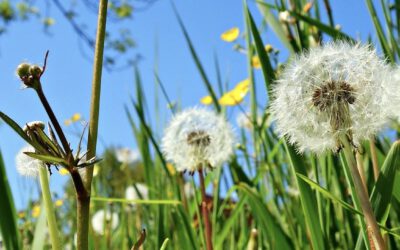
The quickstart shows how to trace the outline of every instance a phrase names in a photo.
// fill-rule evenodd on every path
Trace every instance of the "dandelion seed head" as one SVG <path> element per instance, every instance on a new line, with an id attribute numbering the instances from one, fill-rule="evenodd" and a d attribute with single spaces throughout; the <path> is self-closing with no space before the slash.
<path id="1" fill-rule="evenodd" d="M 125 192 L 125 198 L 128 200 L 144 199 L 145 200 L 149 199 L 149 194 L 148 187 L 144 184 L 138 183 L 134 185 L 136 186 L 136 190 L 134 186 L 128 186 Z"/>
<path id="2" fill-rule="evenodd" d="M 112 230 L 116 229 L 119 224 L 119 219 L 117 213 L 114 212 L 112 213 L 108 211 L 100 210 L 93 215 L 92 220 L 92 225 L 93 229 L 97 234 L 102 235 L 104 234 L 107 227 L 105 226 L 107 225 Z M 109 225 L 106 224 L 111 224 Z"/>
<path id="3" fill-rule="evenodd" d="M 183 111 L 175 116 L 171 121 L 169 125 L 166 129 L 162 141 L 162 148 L 166 159 L 173 162 L 178 171 L 195 171 L 202 167 L 210 166 L 214 168 L 219 166 L 231 156 L 233 152 L 234 136 L 232 128 L 224 118 L 211 111 L 204 108 L 195 107 Z"/>
<path id="4" fill-rule="evenodd" d="M 27 152 L 35 152 L 35 150 L 32 146 L 28 145 L 28 146 L 23 147 L 18 153 L 16 157 L 16 166 L 18 173 L 24 176 L 33 177 L 37 177 L 39 174 L 39 168 L 42 167 L 42 162 L 29 156 L 24 153 Z"/>
<path id="5" fill-rule="evenodd" d="M 383 94 L 389 68 L 377 55 L 374 49 L 368 46 L 358 44 L 354 45 L 344 42 L 332 42 L 320 47 L 314 48 L 306 53 L 299 55 L 287 64 L 280 78 L 276 83 L 273 90 L 273 100 L 271 104 L 271 112 L 276 122 L 276 129 L 282 136 L 286 136 L 291 144 L 295 144 L 300 152 L 308 150 L 318 153 L 322 153 L 328 150 L 337 150 L 339 135 L 346 134 L 351 136 L 354 144 L 359 145 L 362 141 L 377 133 L 383 126 L 387 120 L 388 113 L 383 103 L 384 99 Z"/>

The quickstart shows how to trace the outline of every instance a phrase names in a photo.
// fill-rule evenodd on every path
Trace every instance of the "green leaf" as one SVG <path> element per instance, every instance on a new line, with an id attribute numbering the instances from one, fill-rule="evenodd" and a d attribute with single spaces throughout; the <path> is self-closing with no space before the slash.
<path id="1" fill-rule="evenodd" d="M 275 78 L 274 71 L 270 62 L 269 56 L 265 50 L 264 46 L 259 33 L 252 16 L 247 7 L 246 14 L 247 14 L 247 18 L 249 21 L 252 35 L 256 46 L 256 50 L 260 61 L 263 74 L 268 97 L 272 96 L 271 95 L 271 86 Z"/>
<path id="2" fill-rule="evenodd" d="M 41 204 L 40 210 L 40 214 L 36 223 L 32 246 L 32 250 L 43 250 L 48 236 L 47 235 L 46 213 L 45 209 L 44 204 Z"/>
<path id="3" fill-rule="evenodd" d="M 174 12 L 176 16 L 183 33 L 186 41 L 189 47 L 190 52 L 198 70 L 209 93 L 213 101 L 213 105 L 219 113 L 221 110 L 217 97 L 209 80 L 202 65 L 194 47 L 189 35 L 184 25 L 184 24 L 179 15 L 174 4 L 172 4 Z"/>
<path id="4" fill-rule="evenodd" d="M 48 155 L 44 155 L 31 152 L 23 152 L 27 155 L 33 158 L 37 159 L 46 163 L 54 164 L 55 165 L 59 165 L 68 166 L 68 161 L 67 163 L 64 159 Z"/>
<path id="5" fill-rule="evenodd" d="M 255 192 L 254 190 L 244 183 L 240 183 L 239 186 L 240 190 L 242 190 L 249 200 L 251 211 L 255 219 L 260 226 L 262 231 L 269 241 L 272 249 L 294 249 L 294 247 L 291 243 L 291 241 L 288 237 L 283 230 L 281 225 L 279 225 L 277 221 L 271 214 L 267 207 L 264 203 L 262 198 L 259 193 Z"/>
<path id="6" fill-rule="evenodd" d="M 307 16 L 298 13 L 290 10 L 290 14 L 294 17 L 307 23 L 315 26 L 321 31 L 335 39 L 351 41 L 349 42 L 355 42 L 355 40 L 346 34 L 328 25 L 324 24 L 317 20 Z"/>
<path id="7" fill-rule="evenodd" d="M 330 192 L 326 189 L 322 187 L 317 183 L 313 181 L 307 177 L 301 174 L 297 173 L 295 174 L 311 186 L 311 188 L 315 189 L 322 194 L 327 198 L 339 204 L 344 208 L 352 212 L 357 214 L 362 215 L 362 212 L 361 212 L 357 210 L 353 207 L 347 203 L 336 197 Z"/>
<path id="8" fill-rule="evenodd" d="M 13 197 L 11 191 L 5 169 L 4 162 L 0 151 L 0 196 L 2 201 L 0 203 L 0 213 L 1 217 L 0 222 L 0 232 L 2 235 L 4 245 L 6 249 L 16 249 L 14 250 L 21 249 L 20 244 L 19 233 L 16 220 L 16 214 Z"/>
<path id="9" fill-rule="evenodd" d="M 311 233 L 309 233 L 313 247 L 313 249 L 325 249 L 325 240 L 321 226 L 318 219 L 318 215 L 317 204 L 315 195 L 311 189 L 301 178 L 297 176 L 297 173 L 304 175 L 306 175 L 305 163 L 304 162 L 302 156 L 296 153 L 296 150 L 286 142 L 285 143 L 286 150 L 290 160 L 290 164 L 294 173 L 296 174 L 296 179 L 300 192 L 300 198 L 302 207 L 307 225 Z"/>
<path id="10" fill-rule="evenodd" d="M 0 118 L 12 128 L 20 137 L 24 139 L 27 143 L 32 144 L 32 143 L 31 139 L 30 139 L 19 125 L 13 120 L 5 114 L 2 112 L 0 112 Z"/>

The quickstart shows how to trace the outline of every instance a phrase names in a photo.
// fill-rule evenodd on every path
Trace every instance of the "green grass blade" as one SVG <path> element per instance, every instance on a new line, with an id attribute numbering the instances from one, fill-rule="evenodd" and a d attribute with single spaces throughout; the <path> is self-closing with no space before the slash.
<path id="1" fill-rule="evenodd" d="M 1 217 L 0 222 L 0 232 L 2 236 L 4 245 L 6 249 L 10 249 L 14 250 L 20 249 L 19 233 L 16 220 L 16 214 L 13 197 L 11 191 L 6 173 L 5 167 L 1 152 L 0 153 L 0 196 L 2 200 L 0 204 L 0 213 Z"/>
<path id="2" fill-rule="evenodd" d="M 366 3 L 372 20 L 378 37 L 383 51 L 385 56 L 391 61 L 389 62 L 395 62 L 394 57 L 391 51 L 390 47 L 388 43 L 388 39 L 386 37 L 381 24 L 378 18 L 373 2 L 370 0 L 366 0 Z"/>
<path id="3" fill-rule="evenodd" d="M 279 39 L 283 44 L 289 51 L 292 55 L 293 54 L 299 51 L 296 41 L 289 41 L 288 37 L 286 33 L 278 19 L 273 13 L 272 11 L 273 7 L 269 4 L 259 1 L 257 1 L 257 5 L 263 17 L 267 22 Z"/>
<path id="4" fill-rule="evenodd" d="M 317 20 L 308 16 L 303 15 L 299 13 L 292 11 L 289 13 L 294 17 L 311 25 L 315 26 L 321 31 L 335 39 L 351 41 L 351 42 L 355 42 L 355 40 L 346 34 L 328 25 L 324 24 Z"/>
<path id="5" fill-rule="evenodd" d="M 217 111 L 220 112 L 221 108 L 219 104 L 218 99 L 212 86 L 206 74 L 203 66 L 202 65 L 195 49 L 188 33 L 181 18 L 178 13 L 174 4 L 172 4 L 174 12 L 177 18 L 180 27 L 182 31 L 186 41 L 189 47 L 190 52 L 198 70 L 207 89 L 213 101 L 213 104 Z"/>
<path id="6" fill-rule="evenodd" d="M 310 232 L 310 236 L 312 244 L 314 249 L 325 249 L 325 241 L 322 228 L 318 219 L 317 201 L 315 195 L 309 186 L 301 178 L 296 175 L 296 179 L 300 192 L 300 198 L 302 207 L 307 225 Z M 293 146 L 289 145 L 286 141 L 285 146 L 290 160 L 290 164 L 295 175 L 298 173 L 306 176 L 306 171 L 304 162 L 301 156 L 297 154 Z"/>
<path id="7" fill-rule="evenodd" d="M 254 20 L 250 12 L 247 7 L 245 14 L 246 13 L 247 17 L 245 17 L 249 20 L 251 32 L 256 46 L 256 50 L 259 58 L 260 60 L 262 70 L 264 78 L 265 85 L 267 92 L 267 96 L 270 97 L 271 95 L 271 86 L 275 78 L 274 71 L 271 64 L 269 57 L 265 49 L 259 33 L 254 21 Z"/>
<path id="8" fill-rule="evenodd" d="M 326 197 L 327 198 L 339 204 L 344 208 L 352 212 L 357 214 L 362 215 L 362 212 L 361 212 L 357 210 L 353 207 L 347 203 L 337 197 L 336 197 L 328 190 L 322 187 L 317 183 L 305 176 L 301 174 L 297 173 L 296 174 L 296 175 L 309 184 L 311 188 L 316 190 Z"/>
<path id="9" fill-rule="evenodd" d="M 44 205 L 42 202 L 40 209 L 40 214 L 36 223 L 36 224 L 33 241 L 32 246 L 32 250 L 43 250 L 46 242 L 47 236 L 46 214 Z"/>
<path id="10" fill-rule="evenodd" d="M 246 184 L 242 183 L 238 185 L 240 189 L 248 198 L 253 215 L 255 219 L 260 226 L 262 231 L 269 241 L 272 249 L 286 249 L 284 250 L 294 249 L 294 247 L 291 243 L 291 241 L 288 237 L 283 230 L 281 225 L 279 225 L 276 219 L 272 216 L 259 193 L 256 192 Z"/>

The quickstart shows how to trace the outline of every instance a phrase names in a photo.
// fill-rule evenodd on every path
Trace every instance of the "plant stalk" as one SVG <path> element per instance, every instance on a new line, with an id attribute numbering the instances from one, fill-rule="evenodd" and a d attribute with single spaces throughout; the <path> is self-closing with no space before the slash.
<path id="1" fill-rule="evenodd" d="M 357 164 L 356 160 L 352 151 L 352 147 L 346 135 L 343 136 L 341 136 L 341 141 L 344 146 L 344 152 L 354 184 L 357 197 L 360 202 L 360 205 L 362 209 L 367 227 L 370 242 L 374 249 L 381 250 L 387 250 L 374 214 L 372 208 L 367 192 L 362 182 L 359 172 L 357 168 Z"/>
<path id="2" fill-rule="evenodd" d="M 370 145 L 370 149 L 372 162 L 374 177 L 375 183 L 378 179 L 379 175 L 379 166 L 377 157 L 377 153 L 375 143 L 374 137 L 369 140 Z"/>
<path id="3" fill-rule="evenodd" d="M 205 228 L 206 248 L 207 250 L 211 250 L 213 249 L 212 240 L 212 232 L 211 225 L 208 208 L 207 207 L 206 197 L 205 184 L 203 173 L 203 170 L 199 170 L 200 185 L 202 200 L 201 204 L 202 214 L 204 222 Z"/>
<path id="4" fill-rule="evenodd" d="M 50 240 L 52 245 L 52 249 L 57 250 L 61 250 L 61 244 L 57 227 L 55 212 L 51 195 L 49 187 L 49 181 L 48 174 L 47 170 L 45 166 L 40 166 L 39 171 L 40 184 L 41 186 L 43 199 L 45 207 L 45 209 L 47 217 L 47 221 L 49 230 Z"/>
<path id="5" fill-rule="evenodd" d="M 107 15 L 108 0 L 99 0 L 99 7 L 97 29 L 94 62 L 92 85 L 92 90 L 90 110 L 87 152 L 87 159 L 93 158 L 96 154 L 96 150 L 98 129 L 99 111 L 100 103 L 101 81 L 105 35 Z M 88 240 L 90 216 L 90 200 L 91 184 L 93 176 L 93 166 L 85 168 L 84 183 L 85 189 L 87 192 L 87 196 L 77 200 L 77 250 L 88 250 Z"/>

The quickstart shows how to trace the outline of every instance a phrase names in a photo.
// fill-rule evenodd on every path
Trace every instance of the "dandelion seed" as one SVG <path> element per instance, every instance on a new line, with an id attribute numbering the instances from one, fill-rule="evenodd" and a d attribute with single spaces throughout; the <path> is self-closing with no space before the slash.
<path id="1" fill-rule="evenodd" d="M 287 136 L 290 143 L 297 145 L 299 151 L 302 152 L 307 149 L 317 153 L 322 153 L 327 150 L 336 151 L 342 147 L 339 138 L 345 134 L 354 145 L 359 145 L 362 140 L 369 138 L 382 128 L 387 120 L 387 112 L 382 100 L 389 67 L 379 58 L 371 47 L 358 44 L 354 45 L 342 42 L 336 42 L 312 49 L 307 53 L 300 55 L 289 63 L 284 70 L 281 77 L 275 85 L 273 92 L 274 98 L 271 104 L 271 111 L 276 121 L 276 128 L 281 135 Z"/>
<path id="2" fill-rule="evenodd" d="M 112 213 L 108 211 L 100 210 L 93 215 L 92 220 L 92 225 L 93 229 L 97 234 L 102 235 L 105 233 L 106 227 L 108 224 L 111 230 L 112 230 L 116 229 L 119 224 L 119 219 L 117 213 L 114 212 Z"/>
<path id="3" fill-rule="evenodd" d="M 174 117 L 165 131 L 162 141 L 162 148 L 165 155 L 166 159 L 173 162 L 178 171 L 190 171 L 192 172 L 207 166 L 214 168 L 219 166 L 230 157 L 233 152 L 234 137 L 233 132 L 231 127 L 222 116 L 220 116 L 213 112 L 203 108 L 192 108 L 181 112 Z"/>
<path id="4" fill-rule="evenodd" d="M 35 150 L 32 146 L 28 145 L 28 146 L 23 147 L 18 153 L 16 157 L 16 166 L 17 170 L 21 175 L 31 177 L 35 177 L 39 176 L 39 167 L 43 167 L 43 163 L 40 161 L 29 156 L 24 153 L 27 152 L 35 152 Z"/>

